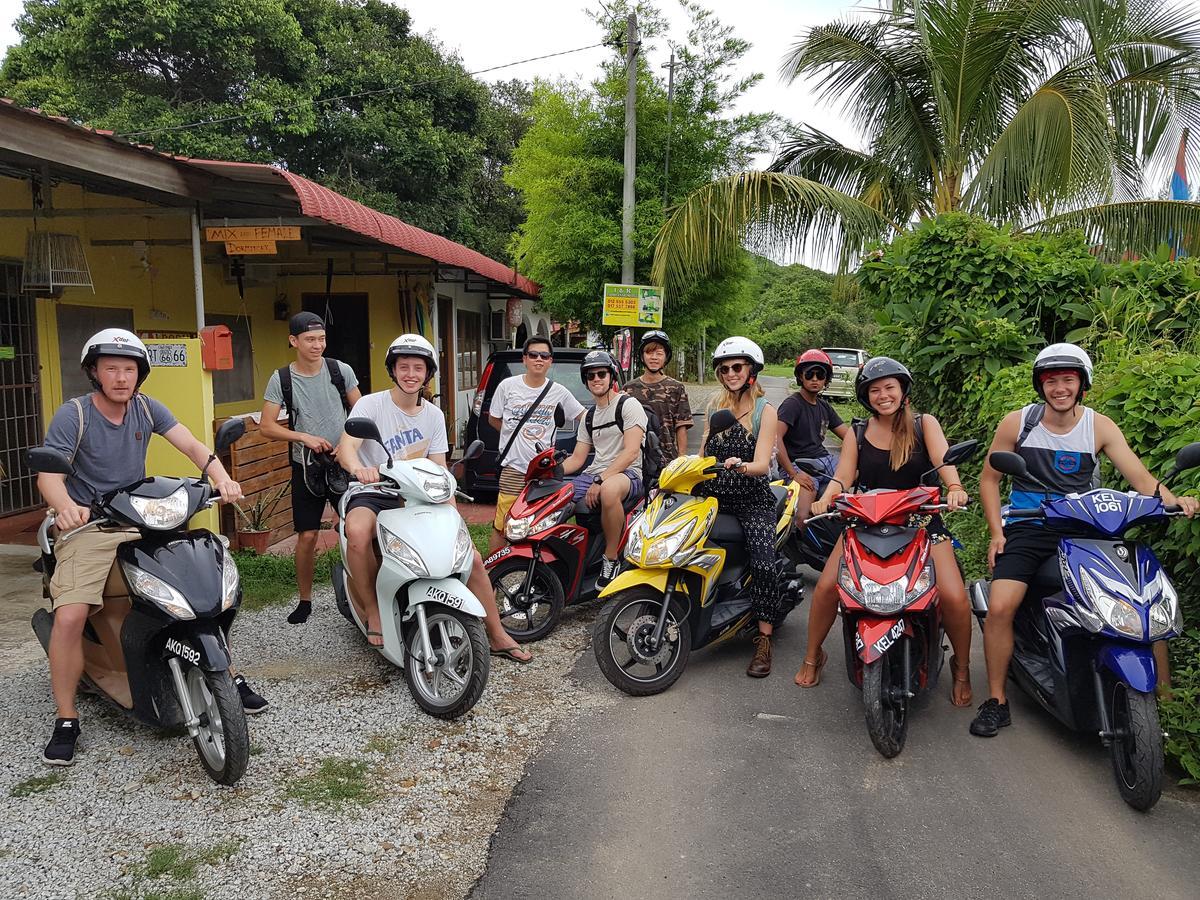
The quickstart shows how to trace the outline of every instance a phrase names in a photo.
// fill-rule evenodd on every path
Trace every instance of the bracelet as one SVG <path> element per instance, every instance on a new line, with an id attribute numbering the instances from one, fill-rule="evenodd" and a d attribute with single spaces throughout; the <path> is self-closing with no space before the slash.
<path id="1" fill-rule="evenodd" d="M 957 483 L 946 486 L 946 490 L 949 491 L 956 489 L 962 490 L 962 484 Z"/>

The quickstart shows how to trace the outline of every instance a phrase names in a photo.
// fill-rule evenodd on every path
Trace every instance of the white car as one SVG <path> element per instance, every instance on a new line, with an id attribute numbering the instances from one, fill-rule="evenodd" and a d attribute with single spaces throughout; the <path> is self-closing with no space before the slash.
<path id="1" fill-rule="evenodd" d="M 821 348 L 832 360 L 833 368 L 833 376 L 825 392 L 828 397 L 855 399 L 855 382 L 859 372 L 869 357 L 865 350 L 846 348 Z"/>

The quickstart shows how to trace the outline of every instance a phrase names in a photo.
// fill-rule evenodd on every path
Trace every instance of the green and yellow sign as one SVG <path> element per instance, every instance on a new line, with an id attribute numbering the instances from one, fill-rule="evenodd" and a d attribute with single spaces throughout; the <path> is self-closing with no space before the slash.
<path id="1" fill-rule="evenodd" d="M 639 328 L 661 328 L 663 321 L 663 293 L 660 287 L 637 285 L 604 284 L 602 324 L 608 326 Z"/>

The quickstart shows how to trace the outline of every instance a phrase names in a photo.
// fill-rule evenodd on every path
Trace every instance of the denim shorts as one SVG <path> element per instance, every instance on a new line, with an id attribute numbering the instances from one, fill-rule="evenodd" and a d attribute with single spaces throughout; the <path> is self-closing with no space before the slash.
<path id="1" fill-rule="evenodd" d="M 579 474 L 571 478 L 575 489 L 574 499 L 577 504 L 584 496 L 594 481 L 596 476 L 588 474 Z M 624 473 L 629 480 L 631 485 L 629 497 L 639 497 L 642 493 L 642 484 L 639 475 L 633 470 L 626 470 Z"/>

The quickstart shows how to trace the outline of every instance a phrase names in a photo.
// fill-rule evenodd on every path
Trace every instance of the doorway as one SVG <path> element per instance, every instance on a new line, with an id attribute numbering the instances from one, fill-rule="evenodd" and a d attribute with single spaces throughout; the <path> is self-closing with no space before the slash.
<path id="1" fill-rule="evenodd" d="M 4 436 L 0 444 L 0 516 L 36 508 L 42 504 L 36 485 L 36 474 L 28 469 L 25 458 L 28 449 L 42 444 L 40 380 L 34 297 L 20 290 L 20 265 L 0 262 L 0 423 L 0 435 Z"/>
<path id="2" fill-rule="evenodd" d="M 367 293 L 304 293 L 301 298 L 302 310 L 318 314 L 325 321 L 327 338 L 326 355 L 349 365 L 357 377 L 360 389 L 364 395 L 371 392 L 371 375 L 373 370 L 370 353 L 369 299 Z"/>
<path id="3" fill-rule="evenodd" d="M 439 400 L 446 422 L 448 440 L 451 447 L 455 446 L 457 442 L 456 427 L 457 423 L 456 410 L 456 377 L 453 364 L 454 356 L 454 303 L 452 298 L 438 294 L 437 303 L 439 385 L 440 394 Z"/>

